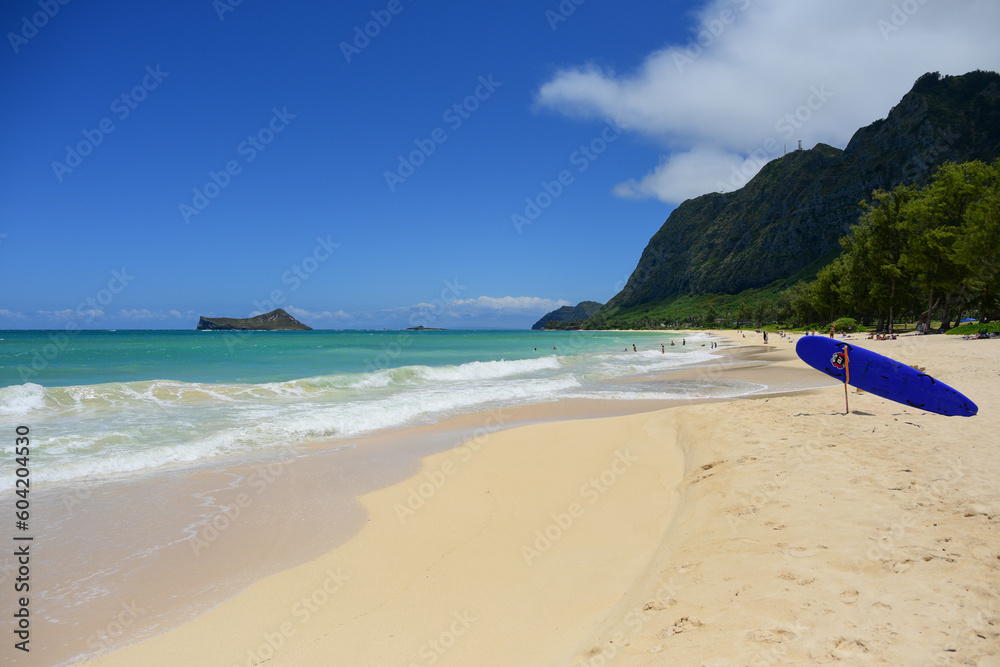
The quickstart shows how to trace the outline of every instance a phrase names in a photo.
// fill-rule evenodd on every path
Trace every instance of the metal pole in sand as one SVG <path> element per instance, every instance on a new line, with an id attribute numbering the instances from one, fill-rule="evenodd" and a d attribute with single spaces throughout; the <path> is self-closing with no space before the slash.
<path id="1" fill-rule="evenodd" d="M 850 414 L 849 405 L 848 393 L 849 371 L 849 367 L 848 348 L 846 345 L 843 349 L 845 369 L 845 379 L 844 383 L 845 395 L 845 414 Z"/>

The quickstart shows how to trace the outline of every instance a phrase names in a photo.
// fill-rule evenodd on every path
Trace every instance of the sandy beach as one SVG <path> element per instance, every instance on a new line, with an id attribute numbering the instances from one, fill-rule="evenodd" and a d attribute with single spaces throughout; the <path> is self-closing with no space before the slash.
<path id="1" fill-rule="evenodd" d="M 768 664 L 1000 665 L 1000 399 L 1000 343 L 945 336 L 904 336 L 895 341 L 853 341 L 913 365 L 968 394 L 981 408 L 973 418 L 946 418 L 852 391 L 846 416 L 842 385 L 765 397 L 676 407 L 637 414 L 532 424 L 504 430 L 481 428 L 459 446 L 425 457 L 416 475 L 360 497 L 364 525 L 352 538 L 305 564 L 260 579 L 235 596 L 183 625 L 92 661 L 97 665 L 703 665 L 713 667 Z M 811 373 L 795 356 L 792 341 L 771 335 L 768 365 L 749 370 L 762 378 Z M 759 345 L 759 336 L 727 333 L 731 345 Z M 262 527 L 260 542 L 273 539 Z"/>

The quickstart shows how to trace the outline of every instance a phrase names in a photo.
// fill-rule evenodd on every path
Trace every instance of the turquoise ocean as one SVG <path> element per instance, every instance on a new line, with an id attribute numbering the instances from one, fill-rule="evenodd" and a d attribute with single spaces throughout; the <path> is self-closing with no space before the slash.
<path id="1" fill-rule="evenodd" d="M 0 429 L 12 435 L 17 425 L 29 425 L 33 438 L 32 481 L 41 484 L 209 461 L 217 457 L 266 452 L 281 447 L 363 435 L 411 425 L 428 424 L 461 414 L 560 399 L 674 399 L 739 396 L 761 390 L 761 385 L 722 379 L 656 381 L 670 371 L 713 359 L 705 336 L 687 336 L 650 332 L 386 331 L 223 332 L 219 331 L 0 331 Z M 14 475 L 0 474 L 0 490 L 9 488 Z"/>

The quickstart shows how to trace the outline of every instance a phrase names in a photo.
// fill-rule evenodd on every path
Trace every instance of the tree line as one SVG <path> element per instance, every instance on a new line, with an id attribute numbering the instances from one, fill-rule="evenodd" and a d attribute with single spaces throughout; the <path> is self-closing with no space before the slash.
<path id="1" fill-rule="evenodd" d="M 948 329 L 965 315 L 973 315 L 982 322 L 1000 319 L 1000 159 L 990 164 L 979 161 L 958 164 L 950 162 L 943 164 L 925 187 L 898 185 L 890 191 L 878 190 L 861 204 L 863 211 L 858 222 L 840 242 L 844 251 L 830 264 L 823 268 L 812 282 L 801 282 L 782 293 L 774 307 L 789 324 L 829 323 L 841 317 L 853 317 L 864 325 L 887 331 L 898 321 L 916 321 L 929 327 L 932 320 L 940 320 L 941 329 Z"/>

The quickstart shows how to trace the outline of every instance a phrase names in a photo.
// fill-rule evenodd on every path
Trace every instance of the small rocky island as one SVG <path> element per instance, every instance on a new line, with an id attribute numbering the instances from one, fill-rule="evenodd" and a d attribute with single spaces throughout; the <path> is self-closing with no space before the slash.
<path id="1" fill-rule="evenodd" d="M 407 328 L 406 331 L 445 331 L 445 329 L 437 328 L 425 327 L 421 325 L 421 326 Z"/>
<path id="2" fill-rule="evenodd" d="M 211 318 L 201 317 L 197 325 L 197 330 L 248 330 L 271 331 L 296 330 L 312 330 L 312 328 L 300 322 L 280 308 L 267 313 L 244 319 L 232 318 Z"/>

